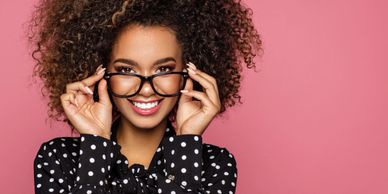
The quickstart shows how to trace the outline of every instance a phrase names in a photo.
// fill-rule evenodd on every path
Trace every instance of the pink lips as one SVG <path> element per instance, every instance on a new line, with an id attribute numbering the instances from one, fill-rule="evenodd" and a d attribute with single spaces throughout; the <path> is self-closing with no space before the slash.
<path id="1" fill-rule="evenodd" d="M 135 106 L 131 101 L 132 100 L 127 100 L 129 101 L 132 108 L 135 112 L 139 114 L 144 116 L 148 116 L 153 114 L 157 112 L 159 109 L 163 100 L 161 100 L 159 101 L 157 106 L 147 109 L 143 109 Z M 137 100 L 134 102 L 143 102 L 141 101 L 137 101 Z M 149 102 L 153 102 L 155 101 L 151 101 Z"/>

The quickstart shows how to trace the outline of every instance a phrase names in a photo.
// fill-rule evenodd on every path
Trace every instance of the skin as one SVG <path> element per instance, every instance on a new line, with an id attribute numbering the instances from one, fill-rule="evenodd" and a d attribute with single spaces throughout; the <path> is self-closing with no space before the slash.
<path id="1" fill-rule="evenodd" d="M 118 36 L 112 47 L 111 60 L 106 69 L 99 65 L 95 74 L 81 81 L 71 83 L 66 86 L 66 92 L 61 97 L 62 105 L 68 118 L 80 134 L 96 134 L 109 140 L 112 122 L 112 103 L 109 99 L 106 80 L 102 79 L 105 72 L 117 72 L 116 66 L 128 66 L 127 71 L 133 71 L 144 76 L 148 76 L 163 71 L 170 70 L 162 66 L 173 66 L 173 71 L 188 71 L 190 76 L 180 97 L 166 97 L 158 96 L 152 89 L 149 83 L 145 83 L 139 93 L 129 99 L 130 100 L 141 100 L 146 101 L 163 99 L 160 109 L 154 114 L 149 116 L 138 115 L 131 107 L 128 99 L 112 97 L 114 102 L 121 114 L 121 118 L 117 135 L 117 140 L 121 147 L 122 154 L 126 156 L 130 165 L 135 163 L 142 164 L 147 168 L 163 136 L 167 123 L 168 115 L 175 105 L 179 102 L 176 119 L 177 124 L 176 131 L 177 136 L 187 134 L 202 135 L 209 124 L 220 110 L 221 105 L 216 82 L 214 78 L 198 69 L 192 63 L 183 65 L 182 60 L 182 51 L 176 39 L 175 32 L 166 27 L 156 26 L 141 26 L 133 24 L 127 26 Z M 99 101 L 94 101 L 91 89 L 99 80 L 98 87 Z M 199 82 L 205 91 L 193 91 L 193 80 Z M 120 62 L 113 63 L 120 58 L 129 59 L 138 65 Z M 171 59 L 155 65 L 156 60 L 169 58 Z M 199 100 L 193 102 L 193 97 Z"/>

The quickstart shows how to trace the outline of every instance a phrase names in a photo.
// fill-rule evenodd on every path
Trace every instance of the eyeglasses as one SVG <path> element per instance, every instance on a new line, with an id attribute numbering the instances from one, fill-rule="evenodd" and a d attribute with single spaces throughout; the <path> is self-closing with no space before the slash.
<path id="1" fill-rule="evenodd" d="M 112 94 L 114 96 L 122 98 L 128 98 L 137 95 L 140 91 L 145 81 L 149 82 L 154 92 L 159 95 L 165 97 L 179 96 L 180 90 L 184 89 L 187 78 L 189 77 L 187 72 L 164 72 L 156 74 L 149 76 L 144 76 L 136 74 L 131 73 L 117 72 L 112 73 L 106 73 L 104 76 L 108 84 L 108 89 Z"/>

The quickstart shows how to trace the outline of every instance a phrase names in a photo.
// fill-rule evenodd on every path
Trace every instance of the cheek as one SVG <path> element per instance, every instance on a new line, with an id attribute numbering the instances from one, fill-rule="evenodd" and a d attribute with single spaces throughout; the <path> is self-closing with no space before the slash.
<path id="1" fill-rule="evenodd" d="M 127 106 L 129 102 L 124 98 L 120 99 L 122 98 L 112 97 L 113 102 L 116 106 L 119 111 L 122 112 L 122 107 L 123 107 Z"/>

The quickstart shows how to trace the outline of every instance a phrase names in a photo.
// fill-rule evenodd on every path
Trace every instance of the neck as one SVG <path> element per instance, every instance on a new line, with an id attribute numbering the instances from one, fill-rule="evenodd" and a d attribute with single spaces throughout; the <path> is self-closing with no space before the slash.
<path id="1" fill-rule="evenodd" d="M 122 117 L 121 116 L 116 136 L 117 142 L 122 148 L 121 152 L 126 156 L 130 163 L 142 163 L 146 165 L 150 162 L 160 142 L 164 135 L 167 124 L 167 119 L 162 120 L 158 125 L 153 128 L 143 129 L 144 128 L 139 128 L 135 126 Z"/>

